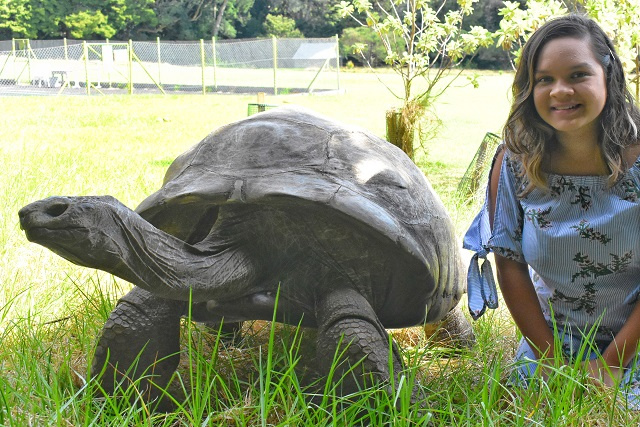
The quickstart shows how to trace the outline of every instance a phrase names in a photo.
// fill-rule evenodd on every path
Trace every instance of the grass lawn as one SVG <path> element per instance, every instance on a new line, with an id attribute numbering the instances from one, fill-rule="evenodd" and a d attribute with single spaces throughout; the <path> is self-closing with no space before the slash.
<path id="1" fill-rule="evenodd" d="M 202 425 L 380 425 L 391 421 L 400 425 L 637 425 L 640 418 L 611 393 L 581 384 L 579 371 L 559 370 L 547 383 L 533 384 L 527 389 L 506 386 L 510 362 L 516 343 L 515 330 L 504 308 L 488 314 L 474 324 L 479 343 L 473 349 L 459 352 L 429 344 L 420 327 L 393 332 L 425 397 L 417 403 L 409 402 L 407 390 L 411 390 L 411 380 L 397 396 L 371 389 L 349 398 L 354 402 L 342 409 L 340 399 L 309 399 L 304 379 L 312 341 L 308 333 L 259 321 L 246 326 L 244 341 L 238 346 L 224 345 L 213 336 L 185 322 L 183 363 L 174 386 L 188 396 L 173 414 L 153 414 L 144 406 L 133 406 L 116 398 L 91 398 L 97 392 L 95 383 L 88 380 L 88 366 L 96 337 L 117 298 L 129 289 L 130 284 L 99 272 L 74 266 L 39 246 L 28 243 L 19 228 L 17 210 L 29 202 L 53 195 L 113 195 L 131 208 L 159 188 L 170 161 L 219 126 L 246 116 L 248 103 L 255 102 L 255 97 L 234 95 L 134 96 L 50 97 L 0 97 L 0 329 L 0 425 L 118 426 L 131 425 L 187 426 Z M 499 132 L 508 110 L 511 74 L 488 73 L 479 77 L 480 87 L 475 90 L 461 79 L 438 101 L 437 112 L 443 123 L 438 137 L 428 143 L 416 160 L 448 207 L 460 236 L 471 221 L 475 208 L 460 207 L 452 194 L 486 131 Z M 399 103 L 378 79 L 395 88 L 400 87 L 393 75 L 346 71 L 340 75 L 344 94 L 266 97 L 269 104 L 297 104 L 384 136 L 384 110 Z"/>

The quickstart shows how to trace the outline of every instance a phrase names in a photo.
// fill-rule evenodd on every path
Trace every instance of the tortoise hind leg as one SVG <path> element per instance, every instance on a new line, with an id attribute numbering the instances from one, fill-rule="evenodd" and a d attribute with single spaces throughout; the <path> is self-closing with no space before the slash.
<path id="1" fill-rule="evenodd" d="M 392 342 L 392 360 L 393 372 L 390 372 L 389 336 L 382 326 L 369 302 L 353 289 L 340 289 L 333 291 L 319 300 L 316 307 L 316 316 L 318 324 L 317 352 L 321 370 L 325 374 L 330 372 L 335 355 L 344 352 L 343 358 L 339 359 L 337 368 L 334 372 L 334 381 L 344 377 L 341 385 L 342 393 L 356 392 L 360 388 L 372 385 L 370 380 L 376 383 L 390 382 L 392 374 L 398 378 L 403 369 L 402 359 L 396 344 Z M 355 367 L 351 373 L 345 375 L 351 367 Z"/>
<path id="2" fill-rule="evenodd" d="M 476 340 L 472 325 L 461 309 L 459 304 L 440 321 L 436 323 L 426 324 L 424 326 L 425 335 L 439 344 L 455 348 L 469 348 L 473 346 Z"/>
<path id="3" fill-rule="evenodd" d="M 221 341 L 226 344 L 236 346 L 240 344 L 242 340 L 242 329 L 244 322 L 231 322 L 227 323 L 223 322 L 212 322 L 206 321 L 201 323 L 207 328 L 208 332 L 214 335 L 219 333 Z"/>
<path id="4" fill-rule="evenodd" d="M 145 399 L 149 401 L 161 395 L 160 390 L 152 386 L 151 382 L 159 387 L 166 387 L 179 364 L 180 318 L 186 309 L 186 303 L 178 301 L 162 299 L 138 287 L 134 287 L 130 292 L 120 299 L 104 326 L 96 348 L 91 368 L 92 377 L 97 377 L 105 393 L 113 395 L 120 386 L 123 391 L 130 385 L 143 378 L 136 386 Z"/>

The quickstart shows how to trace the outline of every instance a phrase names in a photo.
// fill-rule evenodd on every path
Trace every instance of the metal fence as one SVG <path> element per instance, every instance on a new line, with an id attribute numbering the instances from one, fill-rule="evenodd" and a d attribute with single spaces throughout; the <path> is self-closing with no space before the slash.
<path id="1" fill-rule="evenodd" d="M 0 95 L 55 94 L 85 94 L 175 92 L 206 93 L 260 93 L 278 94 L 321 91 L 336 91 L 340 89 L 338 37 L 333 38 L 289 39 L 202 40 L 193 42 L 136 42 L 57 40 L 38 41 L 23 39 L 0 41 Z"/>
<path id="2" fill-rule="evenodd" d="M 473 205 L 481 203 L 486 196 L 485 192 L 488 179 L 496 149 L 502 140 L 500 135 L 487 131 L 477 151 L 469 165 L 463 177 L 457 186 L 456 195 L 460 201 Z"/>

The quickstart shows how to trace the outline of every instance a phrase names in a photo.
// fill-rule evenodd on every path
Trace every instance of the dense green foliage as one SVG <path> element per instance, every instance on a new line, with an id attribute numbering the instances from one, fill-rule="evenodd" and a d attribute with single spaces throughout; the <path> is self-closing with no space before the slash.
<path id="1" fill-rule="evenodd" d="M 291 18 L 285 17 L 281 15 L 274 15 L 268 14 L 265 19 L 264 27 L 266 35 L 281 38 L 299 38 L 303 36 L 300 30 L 296 28 L 295 21 Z"/>
<path id="2" fill-rule="evenodd" d="M 496 32 L 497 44 L 510 53 L 510 57 L 515 64 L 520 54 L 521 49 L 534 31 L 550 18 L 563 15 L 572 12 L 584 13 L 597 21 L 607 34 L 611 37 L 623 66 L 629 78 L 635 80 L 636 94 L 638 93 L 638 68 L 637 60 L 640 49 L 640 4 L 636 1 L 580 0 L 527 0 L 524 6 L 519 2 L 505 1 L 504 6 L 500 11 L 501 16 L 500 29 Z"/>
<path id="3" fill-rule="evenodd" d="M 341 0 L 109 0 L 0 0 L 0 40 L 13 38 L 56 39 L 63 37 L 83 39 L 101 39 L 108 38 L 120 40 L 131 38 L 137 40 L 153 39 L 157 37 L 174 40 L 192 40 L 217 36 L 223 38 L 250 38 L 274 35 L 274 25 L 280 33 L 284 24 L 294 26 L 286 30 L 283 34 L 298 34 L 304 37 L 328 37 L 343 33 L 344 29 L 358 26 L 354 21 L 340 18 L 336 9 Z M 498 9 L 502 4 L 502 0 L 479 0 L 469 21 L 471 25 L 479 25 L 495 31 L 499 22 Z M 442 14 L 455 7 L 456 0 L 446 0 Z"/>
<path id="4" fill-rule="evenodd" d="M 59 38 L 63 36 L 78 38 L 108 38 L 116 36 L 130 36 L 144 29 L 156 26 L 158 22 L 157 17 L 152 8 L 155 4 L 154 0 L 108 0 L 104 1 L 92 0 L 0 0 L 0 38 L 4 39 L 13 37 L 34 38 Z"/>
<path id="5" fill-rule="evenodd" d="M 102 39 L 106 38 L 143 40 L 158 37 L 177 40 L 191 40 L 216 36 L 225 38 L 269 36 L 273 33 L 274 22 L 280 25 L 288 20 L 293 23 L 293 28 L 306 37 L 332 36 L 342 31 L 342 24 L 335 11 L 337 0 L 269 0 L 263 1 L 245 0 L 44 0 L 0 0 L 0 39 L 20 38 L 53 39 L 64 37 L 83 39 Z"/>

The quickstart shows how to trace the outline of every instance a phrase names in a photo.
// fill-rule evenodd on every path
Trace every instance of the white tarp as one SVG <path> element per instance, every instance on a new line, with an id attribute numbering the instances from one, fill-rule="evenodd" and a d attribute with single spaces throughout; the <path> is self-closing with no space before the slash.
<path id="1" fill-rule="evenodd" d="M 302 43 L 295 53 L 292 59 L 331 59 L 336 58 L 336 43 Z"/>

